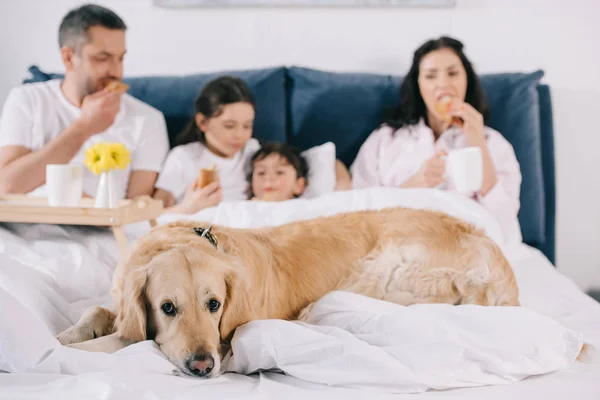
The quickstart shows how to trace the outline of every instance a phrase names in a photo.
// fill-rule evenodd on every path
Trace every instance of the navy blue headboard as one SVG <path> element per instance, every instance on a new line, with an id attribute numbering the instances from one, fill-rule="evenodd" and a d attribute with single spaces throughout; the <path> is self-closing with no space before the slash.
<path id="1" fill-rule="evenodd" d="M 541 152 L 544 182 L 545 204 L 545 241 L 538 247 L 554 265 L 555 264 L 556 234 L 556 188 L 555 171 L 554 138 L 553 111 L 552 106 L 551 94 L 549 86 L 543 84 L 538 86 L 540 109 L 541 139 Z"/>
<path id="2" fill-rule="evenodd" d="M 348 165 L 352 163 L 360 147 L 369 134 L 380 124 L 383 110 L 398 103 L 398 90 L 402 77 L 378 74 L 330 72 L 307 68 L 281 66 L 257 70 L 225 71 L 179 76 L 130 77 L 123 80 L 131 85 L 130 94 L 160 110 L 165 116 L 172 146 L 175 137 L 186 122 L 192 118 L 194 98 L 208 80 L 225 73 L 238 76 L 246 81 L 255 95 L 257 110 L 254 132 L 256 138 L 290 142 L 303 149 L 331 141 L 336 144 L 337 157 Z M 481 82 L 490 104 L 490 117 L 486 124 L 502 133 L 513 146 L 522 171 L 520 222 L 524 242 L 541 250 L 551 262 L 555 263 L 555 214 L 556 208 L 553 117 L 550 87 L 540 83 L 544 71 L 536 71 L 529 73 L 481 74 Z M 33 65 L 29 70 L 32 75 L 25 83 L 42 81 L 62 77 L 58 74 L 46 74 Z"/>

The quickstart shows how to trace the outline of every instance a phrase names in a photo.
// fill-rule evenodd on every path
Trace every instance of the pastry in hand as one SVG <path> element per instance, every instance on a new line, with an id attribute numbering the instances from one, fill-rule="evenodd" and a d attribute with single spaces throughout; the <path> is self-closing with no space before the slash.
<path id="1" fill-rule="evenodd" d="M 453 98 L 450 96 L 444 96 L 436 103 L 435 108 L 436 111 L 442 119 L 444 121 L 450 125 L 455 125 L 459 127 L 463 127 L 463 122 L 461 118 L 457 117 L 452 117 L 449 113 L 452 107 L 453 102 Z"/>
<path id="2" fill-rule="evenodd" d="M 217 172 L 215 163 L 208 169 L 200 169 L 200 172 L 197 181 L 197 185 L 199 189 L 201 189 L 205 187 L 217 179 Z"/>
<path id="3" fill-rule="evenodd" d="M 106 89 L 111 92 L 117 91 L 120 90 L 126 91 L 129 89 L 129 85 L 123 82 L 115 80 L 112 80 L 106 87 Z"/>

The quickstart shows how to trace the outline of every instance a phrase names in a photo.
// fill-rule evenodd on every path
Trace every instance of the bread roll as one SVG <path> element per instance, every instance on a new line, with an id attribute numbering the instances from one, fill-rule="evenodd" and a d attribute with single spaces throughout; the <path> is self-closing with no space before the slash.
<path id="1" fill-rule="evenodd" d="M 453 98 L 449 96 L 445 96 L 437 102 L 434 107 L 436 111 L 442 119 L 442 120 L 451 125 L 456 125 L 462 128 L 463 124 L 462 118 L 457 117 L 453 117 L 448 114 L 452 108 Z"/>
<path id="2" fill-rule="evenodd" d="M 126 84 L 120 81 L 119 81 L 113 80 L 115 81 L 111 81 L 106 87 L 107 90 L 112 92 L 114 91 L 121 90 L 127 91 L 129 89 L 129 85 Z"/>
<path id="3" fill-rule="evenodd" d="M 213 164 L 210 169 L 200 169 L 199 178 L 198 176 L 197 185 L 199 189 L 201 189 L 205 187 L 211 183 L 216 180 L 217 171 L 216 169 L 216 165 Z"/>

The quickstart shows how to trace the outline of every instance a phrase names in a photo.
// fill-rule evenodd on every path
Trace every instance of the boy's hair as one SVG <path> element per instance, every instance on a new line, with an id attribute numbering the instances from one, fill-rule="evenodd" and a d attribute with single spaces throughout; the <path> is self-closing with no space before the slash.
<path id="1" fill-rule="evenodd" d="M 276 154 L 283 158 L 295 169 L 297 175 L 296 179 L 305 178 L 305 188 L 308 184 L 308 176 L 309 172 L 308 163 L 297 148 L 288 144 L 279 142 L 265 142 L 261 144 L 261 148 L 255 152 L 250 161 L 249 172 L 247 176 L 248 186 L 247 194 L 249 199 L 253 198 L 254 194 L 252 190 L 252 179 L 255 163 L 264 159 L 271 155 Z"/>

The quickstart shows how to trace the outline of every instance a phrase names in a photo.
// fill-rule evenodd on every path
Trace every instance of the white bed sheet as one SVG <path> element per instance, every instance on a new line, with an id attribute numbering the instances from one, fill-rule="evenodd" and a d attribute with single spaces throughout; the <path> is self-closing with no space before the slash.
<path id="1" fill-rule="evenodd" d="M 108 290 L 117 252 L 115 243 L 108 231 L 71 227 L 20 225 L 9 225 L 0 229 L 0 308 L 3 312 L 0 328 L 0 370 L 17 371 L 0 375 L 0 399 L 60 398 L 119 399 L 139 398 L 150 399 L 174 398 L 189 399 L 213 395 L 223 398 L 387 398 L 388 394 L 326 386 L 271 372 L 262 372 L 248 376 L 228 374 L 213 380 L 201 380 L 171 375 L 172 365 L 165 360 L 157 363 L 160 353 L 151 342 L 144 342 L 123 350 L 118 356 L 95 354 L 93 358 L 70 357 L 75 350 L 62 347 L 50 353 L 46 350 L 55 346 L 52 336 L 74 322 L 89 305 L 109 305 Z M 572 282 L 557 272 L 540 252 L 523 245 L 505 241 L 487 215 L 459 198 L 432 192 L 371 190 L 364 192 L 337 194 L 323 198 L 319 203 L 313 200 L 299 200 L 289 206 L 255 203 L 225 204 L 218 208 L 201 212 L 193 218 L 242 227 L 275 224 L 298 218 L 307 218 L 358 209 L 379 208 L 397 204 L 449 210 L 486 228 L 490 236 L 502 243 L 517 275 L 523 306 L 555 320 L 565 327 L 583 335 L 584 340 L 600 349 L 600 305 L 581 292 Z M 543 394 L 546 399 L 560 398 L 595 399 L 600 395 L 600 363 L 597 356 L 588 364 L 577 362 L 567 369 L 509 384 L 473 388 L 426 392 L 419 396 L 445 398 L 503 398 L 524 399 Z M 146 226 L 131 226 L 128 232 L 132 238 L 144 233 Z M 389 398 L 405 398 L 406 394 L 394 394 Z M 179 217 L 169 216 L 160 220 L 164 222 Z M 139 372 L 130 366 L 140 364 Z M 13 329 L 16 325 L 28 329 Z"/>

